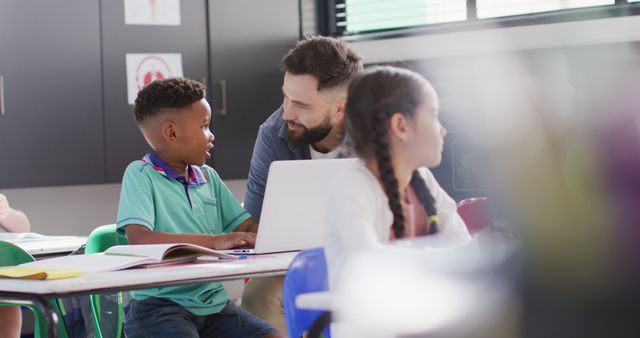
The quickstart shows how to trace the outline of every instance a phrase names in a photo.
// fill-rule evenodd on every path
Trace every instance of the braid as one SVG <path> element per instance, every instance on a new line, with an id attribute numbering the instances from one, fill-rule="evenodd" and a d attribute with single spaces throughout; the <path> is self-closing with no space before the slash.
<path id="1" fill-rule="evenodd" d="M 390 137 L 388 128 L 390 119 L 393 114 L 401 114 L 411 121 L 422 104 L 437 102 L 437 94 L 429 82 L 417 73 L 404 69 L 385 66 L 372 68 L 356 77 L 350 84 L 348 90 L 348 99 L 345 106 L 345 130 L 352 148 L 359 157 L 368 160 L 376 159 L 381 182 L 389 203 L 389 207 L 394 217 L 392 227 L 395 238 L 401 238 L 405 236 L 405 216 L 401 202 L 399 187 L 391 160 L 393 156 L 390 149 Z M 412 179 L 413 189 L 429 215 L 429 232 L 438 232 L 435 207 L 433 198 L 421 177 Z M 413 182 L 420 178 L 419 184 Z"/>
<path id="2" fill-rule="evenodd" d="M 438 220 L 434 197 L 431 194 L 429 189 L 421 175 L 419 174 L 418 170 L 414 170 L 412 176 L 410 184 L 424 208 L 428 215 L 427 234 L 436 234 L 439 230 Z"/>
<path id="3" fill-rule="evenodd" d="M 405 228 L 404 225 L 404 215 L 400 200 L 398 183 L 395 174 L 391 161 L 388 142 L 387 127 L 389 117 L 384 111 L 380 111 L 373 117 L 374 135 L 373 139 L 376 160 L 381 179 L 389 202 L 389 206 L 393 214 L 394 218 L 392 227 L 396 239 L 404 237 Z"/>

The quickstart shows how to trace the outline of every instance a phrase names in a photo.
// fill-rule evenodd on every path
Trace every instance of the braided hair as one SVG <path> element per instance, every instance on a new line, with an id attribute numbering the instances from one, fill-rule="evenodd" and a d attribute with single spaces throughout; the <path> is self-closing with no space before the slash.
<path id="1" fill-rule="evenodd" d="M 413 118 L 418 107 L 432 98 L 425 94 L 425 89 L 431 86 L 428 81 L 418 74 L 410 70 L 386 66 L 372 68 L 357 77 L 350 85 L 348 91 L 348 97 L 345 110 L 345 128 L 354 151 L 362 158 L 375 158 L 383 187 L 393 216 L 392 228 L 395 238 L 402 238 L 405 234 L 405 219 L 401 203 L 399 187 L 391 159 L 392 155 L 389 148 L 388 125 L 393 114 L 400 113 L 409 118 Z M 434 199 L 419 172 L 414 170 L 410 184 L 429 217 L 427 233 L 431 234 L 438 231 L 437 212 Z"/>

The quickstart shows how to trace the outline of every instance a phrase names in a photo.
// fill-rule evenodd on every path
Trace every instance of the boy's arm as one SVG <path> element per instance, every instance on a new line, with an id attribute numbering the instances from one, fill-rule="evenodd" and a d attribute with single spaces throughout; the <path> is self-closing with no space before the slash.
<path id="1" fill-rule="evenodd" d="M 173 243 L 189 243 L 220 250 L 242 247 L 254 247 L 256 238 L 255 233 L 245 232 L 236 232 L 228 234 L 215 235 L 203 234 L 194 234 L 172 233 L 160 232 L 152 231 L 145 226 L 138 224 L 128 224 L 125 228 L 126 235 L 128 239 L 129 244 L 150 244 Z"/>
<path id="2" fill-rule="evenodd" d="M 257 233 L 258 229 L 258 223 L 252 218 L 248 218 L 239 225 L 234 231 L 235 232 L 244 232 Z"/>
<path id="3" fill-rule="evenodd" d="M 0 194 L 0 226 L 4 229 L 9 232 L 26 232 L 30 231 L 30 223 L 28 219 L 24 213 L 18 210 L 16 210 L 10 207 L 5 195 Z"/>

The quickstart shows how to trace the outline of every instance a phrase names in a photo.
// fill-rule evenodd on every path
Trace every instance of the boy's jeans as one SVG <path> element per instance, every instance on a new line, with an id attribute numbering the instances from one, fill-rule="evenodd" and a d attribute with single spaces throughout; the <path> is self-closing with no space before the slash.
<path id="1" fill-rule="evenodd" d="M 167 299 L 151 297 L 140 301 L 132 300 L 125 309 L 125 333 L 128 338 L 165 337 L 171 338 L 186 337 L 218 337 L 222 338 L 261 337 L 278 331 L 265 322 L 229 301 L 219 313 L 203 316 L 195 315 L 177 304 Z"/>

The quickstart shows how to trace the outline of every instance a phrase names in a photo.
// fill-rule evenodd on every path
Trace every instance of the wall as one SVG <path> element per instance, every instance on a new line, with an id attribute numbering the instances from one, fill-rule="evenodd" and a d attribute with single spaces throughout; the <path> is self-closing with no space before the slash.
<path id="1" fill-rule="evenodd" d="M 8 189 L 0 191 L 6 195 L 12 207 L 24 211 L 28 216 L 32 225 L 32 231 L 50 235 L 87 235 L 97 226 L 115 222 L 119 198 L 120 184 L 104 184 L 100 185 L 94 185 Z M 246 180 L 230 180 L 225 182 L 239 201 L 243 201 Z"/>

